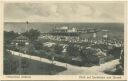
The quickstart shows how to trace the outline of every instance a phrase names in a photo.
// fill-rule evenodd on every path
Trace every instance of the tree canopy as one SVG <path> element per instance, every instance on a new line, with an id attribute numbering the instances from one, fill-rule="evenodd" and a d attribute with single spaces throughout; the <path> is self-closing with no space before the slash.
<path id="1" fill-rule="evenodd" d="M 78 55 L 80 51 L 79 52 L 79 47 L 75 44 L 72 43 L 68 45 L 67 49 L 67 53 L 71 56 L 77 56 Z"/>
<path id="2" fill-rule="evenodd" d="M 14 38 L 16 38 L 18 35 L 19 34 L 13 31 L 4 31 L 4 41 L 5 43 L 10 44 Z"/>
<path id="3" fill-rule="evenodd" d="M 37 40 L 37 39 L 40 35 L 40 31 L 34 29 L 30 29 L 30 30 L 23 33 L 22 34 L 30 39 L 30 41 L 34 41 Z"/>
<path id="4" fill-rule="evenodd" d="M 63 49 L 63 47 L 58 44 L 57 44 L 53 46 L 53 51 L 57 54 L 61 54 Z"/>

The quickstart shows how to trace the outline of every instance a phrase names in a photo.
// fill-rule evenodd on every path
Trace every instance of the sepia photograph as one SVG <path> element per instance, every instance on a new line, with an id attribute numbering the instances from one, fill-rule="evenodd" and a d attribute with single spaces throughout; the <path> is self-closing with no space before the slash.
<path id="1" fill-rule="evenodd" d="M 4 2 L 4 27 L 3 32 L 4 36 L 3 41 L 4 39 L 3 48 L 3 74 L 6 75 L 124 75 L 124 42 L 125 38 L 124 37 L 125 21 L 124 17 L 125 6 L 124 1 L 80 1 L 76 2 L 70 1 L 71 2 L 61 1 L 62 2 L 57 1 L 51 2 L 44 1 L 42 2 Z"/>

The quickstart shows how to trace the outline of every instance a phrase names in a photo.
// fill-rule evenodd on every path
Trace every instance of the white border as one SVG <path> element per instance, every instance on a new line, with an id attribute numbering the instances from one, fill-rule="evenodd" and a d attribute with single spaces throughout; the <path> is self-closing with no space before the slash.
<path id="1" fill-rule="evenodd" d="M 125 9 L 125 16 L 124 20 L 125 18 L 124 30 L 125 34 L 124 32 L 124 41 L 125 45 L 124 43 L 125 55 L 125 70 L 124 74 L 125 73 L 123 77 L 123 75 L 121 76 L 109 75 L 105 76 L 99 75 L 30 75 L 32 76 L 28 75 L 3 75 L 3 57 L 2 59 L 3 55 L 3 31 L 0 31 L 0 47 L 1 45 L 0 51 L 1 49 L 0 54 L 0 64 L 2 67 L 0 70 L 0 74 L 1 72 L 0 76 L 1 80 L 125 80 L 127 79 L 126 71 L 127 69 L 126 70 L 127 62 L 126 64 L 127 60 L 126 62 L 127 58 L 127 45 L 128 47 L 127 40 L 128 37 L 127 32 L 127 10 L 128 12 L 127 7 L 127 1 L 125 0 L 81 0 L 82 1 L 106 1 L 104 2 L 109 1 L 124 1 L 126 2 L 125 6 L 126 4 Z M 3 6 L 4 8 L 4 3 L 9 2 L 13 2 L 11 3 L 17 2 L 21 2 L 19 3 L 26 2 L 24 3 L 29 2 L 38 2 L 51 1 L 49 2 L 55 1 L 59 1 L 60 3 L 60 0 L 41 0 L 43 1 L 39 0 L 7 0 L 3 1 L 3 0 L 0 3 L 0 27 L 1 27 L 0 29 L 3 30 L 4 26 L 3 21 L 4 19 L 3 8 L 4 10 Z M 91 78 L 86 78 L 89 77 L 93 77 L 91 76 L 100 77 L 105 77 L 104 79 L 98 78 L 95 79 Z M 66 2 L 64 1 L 68 2 L 73 1 L 71 0 L 61 0 L 63 3 L 63 1 Z M 21 78 L 24 76 L 30 77 L 32 78 Z M 113 77 L 122 77 L 120 78 L 115 78 L 115 79 Z M 73 0 L 74 1 L 81 1 L 79 0 Z M 111 78 L 108 79 L 108 77 L 112 77 Z M 80 78 L 80 77 L 84 77 L 85 78 Z M 9 78 L 10 77 L 12 78 Z"/>

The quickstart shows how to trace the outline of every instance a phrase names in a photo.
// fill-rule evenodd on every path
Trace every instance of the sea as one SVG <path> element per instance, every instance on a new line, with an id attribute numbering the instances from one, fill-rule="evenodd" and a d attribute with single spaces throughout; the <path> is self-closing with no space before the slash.
<path id="1" fill-rule="evenodd" d="M 76 23 L 72 22 L 71 23 L 61 22 L 28 22 L 28 24 L 25 22 L 4 22 L 4 31 L 12 31 L 20 33 L 24 32 L 31 29 L 35 29 L 41 32 L 42 33 L 51 31 L 53 28 L 57 27 L 61 27 L 66 26 L 70 28 L 77 27 L 75 28 L 83 29 L 94 28 L 102 30 L 108 30 L 110 35 L 111 36 L 123 39 L 124 37 L 124 24 L 122 23 L 85 23 L 87 22 L 83 23 L 83 22 L 81 23 L 77 22 L 79 23 L 74 22 Z"/>

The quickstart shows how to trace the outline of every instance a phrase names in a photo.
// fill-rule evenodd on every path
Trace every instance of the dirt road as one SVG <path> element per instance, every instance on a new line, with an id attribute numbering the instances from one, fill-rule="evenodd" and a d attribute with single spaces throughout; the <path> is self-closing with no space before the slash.
<path id="1" fill-rule="evenodd" d="M 60 75 L 84 75 L 82 74 L 87 75 L 108 75 L 103 72 L 106 70 L 108 70 L 114 68 L 118 63 L 119 65 L 119 60 L 117 59 L 115 60 L 114 60 L 107 62 L 103 64 L 101 64 L 98 66 L 86 67 L 82 67 L 69 64 L 64 63 L 57 61 L 52 62 L 57 66 L 60 66 L 68 68 L 66 69 L 68 70 L 63 71 L 57 74 Z M 30 56 L 30 55 L 17 52 L 13 51 L 9 51 L 13 53 L 12 54 L 17 56 L 24 57 L 29 59 L 36 60 L 42 62 L 48 63 L 52 63 L 49 59 L 43 58 L 41 56 L 41 58 L 37 56 Z"/>

